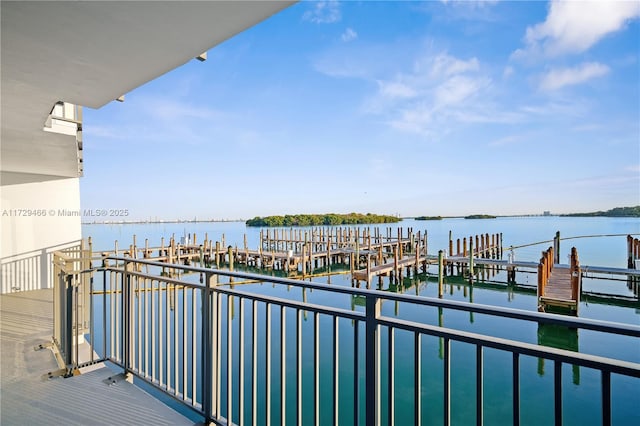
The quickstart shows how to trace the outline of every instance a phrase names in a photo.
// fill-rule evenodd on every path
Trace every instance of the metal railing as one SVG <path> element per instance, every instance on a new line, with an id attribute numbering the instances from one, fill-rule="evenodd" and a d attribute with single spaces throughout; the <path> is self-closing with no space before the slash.
<path id="1" fill-rule="evenodd" d="M 401 410 L 420 425 L 423 421 L 426 401 L 424 377 L 432 368 L 442 368 L 442 423 L 448 425 L 451 421 L 452 367 L 459 368 L 452 360 L 452 343 L 472 345 L 475 364 L 475 424 L 482 425 L 485 417 L 485 385 L 487 348 L 510 354 L 512 424 L 521 424 L 521 361 L 525 356 L 553 361 L 553 412 L 556 425 L 563 423 L 563 365 L 585 367 L 599 371 L 601 415 L 603 424 L 610 424 L 612 416 L 612 374 L 640 379 L 640 364 L 429 324 L 419 321 L 383 315 L 382 304 L 387 301 L 420 308 L 447 309 L 541 324 L 550 324 L 640 338 L 640 327 L 636 326 L 371 290 L 337 286 L 254 274 L 175 265 L 118 257 L 106 257 L 100 266 L 92 268 L 96 278 L 89 281 L 91 296 L 89 303 L 91 344 L 100 357 L 89 361 L 110 360 L 130 374 L 154 386 L 214 424 L 332 424 L 345 423 L 374 425 L 395 423 Z M 239 290 L 239 281 L 275 285 L 274 294 L 281 287 L 302 289 L 302 301 L 265 292 Z M 307 291 L 358 299 L 363 309 L 350 309 L 318 297 L 322 303 L 311 303 L 306 300 Z M 60 303 L 66 297 L 74 302 L 79 272 L 61 269 Z M 432 337 L 439 340 L 442 365 L 425 365 L 424 343 Z M 398 373 L 400 356 L 411 361 L 401 366 L 411 374 Z M 411 400 L 398 398 L 398 393 L 412 388 Z M 65 315 L 63 308 L 58 314 L 77 325 L 77 315 Z M 67 324 L 67 333 L 75 326 Z"/>

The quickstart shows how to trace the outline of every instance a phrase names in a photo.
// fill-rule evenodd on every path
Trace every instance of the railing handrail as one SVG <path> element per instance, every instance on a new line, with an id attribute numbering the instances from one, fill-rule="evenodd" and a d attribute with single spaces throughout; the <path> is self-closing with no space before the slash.
<path id="1" fill-rule="evenodd" d="M 271 282 L 299 287 L 352 295 L 365 296 L 373 293 L 382 299 L 427 306 L 438 307 L 482 314 L 492 315 L 527 321 L 558 324 L 564 326 L 625 335 L 635 337 L 640 337 L 640 326 L 600 320 L 573 317 L 557 314 L 536 312 L 519 309 L 509 308 L 422 296 L 409 295 L 386 292 L 379 290 L 337 286 L 333 286 L 289 278 L 277 277 L 246 272 L 224 270 L 190 266 L 176 265 L 169 266 L 165 263 L 124 257 L 109 256 L 105 259 L 127 262 L 133 262 L 153 266 L 177 269 L 192 272 Z M 149 278 L 161 279 L 171 283 L 171 278 L 137 272 L 129 270 L 129 274 L 141 276 L 145 275 Z M 205 287 L 200 283 L 192 283 L 176 280 L 175 284 L 198 288 Z M 108 268 L 121 270 L 112 266 Z M 103 270 L 100 266 L 97 270 Z"/>
<path id="2" fill-rule="evenodd" d="M 582 353 L 546 346 L 497 337 L 488 336 L 483 334 L 465 331 L 389 317 L 379 317 L 376 321 L 381 325 L 414 332 L 433 335 L 439 337 L 447 338 L 472 344 L 480 344 L 485 347 L 489 347 L 530 356 L 556 360 L 589 368 L 593 368 L 640 378 L 640 363 L 627 361 L 595 355 Z"/>

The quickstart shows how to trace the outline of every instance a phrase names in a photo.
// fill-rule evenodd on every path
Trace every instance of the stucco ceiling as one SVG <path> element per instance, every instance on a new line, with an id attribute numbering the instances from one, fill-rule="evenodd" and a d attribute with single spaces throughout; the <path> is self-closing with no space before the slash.
<path id="1" fill-rule="evenodd" d="M 157 1 L 111 2 L 107 1 L 53 2 L 4 1 L 0 3 L 1 25 L 1 162 L 0 169 L 7 182 L 21 181 L 16 173 L 28 174 L 31 181 L 39 174 L 43 180 L 59 177 L 77 177 L 76 145 L 74 138 L 43 131 L 43 126 L 55 102 L 62 101 L 93 108 L 98 108 L 139 86 L 181 65 L 227 39 L 290 5 L 293 1 Z"/>

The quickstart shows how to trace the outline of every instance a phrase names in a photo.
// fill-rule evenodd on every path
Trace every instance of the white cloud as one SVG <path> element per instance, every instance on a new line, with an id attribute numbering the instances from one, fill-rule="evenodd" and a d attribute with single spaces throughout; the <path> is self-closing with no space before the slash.
<path id="1" fill-rule="evenodd" d="M 358 35 L 356 31 L 351 28 L 347 28 L 343 34 L 341 36 L 342 41 L 347 42 L 354 40 L 358 37 Z"/>
<path id="2" fill-rule="evenodd" d="M 392 98 L 411 98 L 416 96 L 417 92 L 413 88 L 408 85 L 398 81 L 393 81 L 387 82 L 383 81 L 379 81 L 379 93 L 385 97 Z"/>
<path id="3" fill-rule="evenodd" d="M 431 136 L 435 136 L 447 133 L 447 129 L 457 122 L 492 121 L 478 104 L 479 95 L 486 92 L 491 85 L 491 79 L 481 72 L 478 58 L 460 59 L 443 52 L 433 55 L 424 55 L 416 60 L 410 72 L 398 73 L 391 78 L 377 80 L 378 92 L 370 101 L 368 107 L 369 112 L 388 116 L 390 125 L 397 129 Z"/>
<path id="4" fill-rule="evenodd" d="M 475 76 L 471 77 L 459 75 L 454 75 L 436 87 L 434 92 L 435 100 L 435 104 L 439 106 L 454 105 L 459 104 L 468 98 L 481 91 L 490 82 L 487 78 Z"/>
<path id="5" fill-rule="evenodd" d="M 483 7 L 487 5 L 494 5 L 498 3 L 498 0 L 471 0 L 452 2 L 449 0 L 439 0 L 442 2 L 440 3 L 455 5 L 462 5 L 475 7 L 475 6 L 479 7 Z"/>
<path id="6" fill-rule="evenodd" d="M 324 23 L 334 23 L 340 21 L 341 17 L 341 12 L 339 3 L 335 0 L 330 0 L 328 1 L 320 1 L 312 3 L 314 5 L 313 9 L 306 11 L 303 15 L 303 19 L 312 22 L 321 24 Z"/>
<path id="7" fill-rule="evenodd" d="M 580 84 L 592 79 L 606 75 L 610 70 L 608 66 L 598 63 L 590 62 L 592 63 L 584 63 L 578 66 L 571 68 L 552 69 L 544 75 L 540 83 L 540 89 L 544 91 L 550 91 L 557 90 L 566 86 Z"/>
<path id="8" fill-rule="evenodd" d="M 427 57 L 417 63 L 415 69 L 418 73 L 430 69 L 430 75 L 434 78 L 445 77 L 470 71 L 477 71 L 479 68 L 479 62 L 475 57 L 466 61 L 460 60 L 445 53 L 436 56 L 435 58 Z"/>
<path id="9" fill-rule="evenodd" d="M 514 68 L 511 66 L 506 66 L 503 72 L 503 78 L 506 79 L 510 77 L 514 74 Z"/>
<path id="10" fill-rule="evenodd" d="M 521 142 L 525 139 L 525 135 L 519 134 L 517 135 L 512 135 L 503 137 L 499 139 L 494 140 L 488 143 L 489 146 L 498 147 L 508 145 L 516 144 Z"/>
<path id="11" fill-rule="evenodd" d="M 523 57 L 540 54 L 547 56 L 555 56 L 563 54 L 584 52 L 608 34 L 624 29 L 628 22 L 640 16 L 640 2 L 636 1 L 566 1 L 552 0 L 546 20 L 532 27 L 527 28 L 525 38 L 527 46 L 514 52 L 514 57 Z"/>

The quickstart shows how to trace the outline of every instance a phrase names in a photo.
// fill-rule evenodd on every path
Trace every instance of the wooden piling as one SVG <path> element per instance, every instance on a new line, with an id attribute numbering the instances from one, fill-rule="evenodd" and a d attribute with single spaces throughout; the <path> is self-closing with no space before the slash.
<path id="1" fill-rule="evenodd" d="M 474 257 L 474 253 L 473 240 L 471 237 L 469 240 L 469 266 L 468 264 L 469 272 L 469 282 L 473 284 L 473 279 L 475 271 L 474 270 L 474 262 L 473 264 Z"/>
<path id="2" fill-rule="evenodd" d="M 438 254 L 438 297 L 441 298 L 443 297 L 443 265 L 444 267 L 443 251 L 439 249 Z"/>

